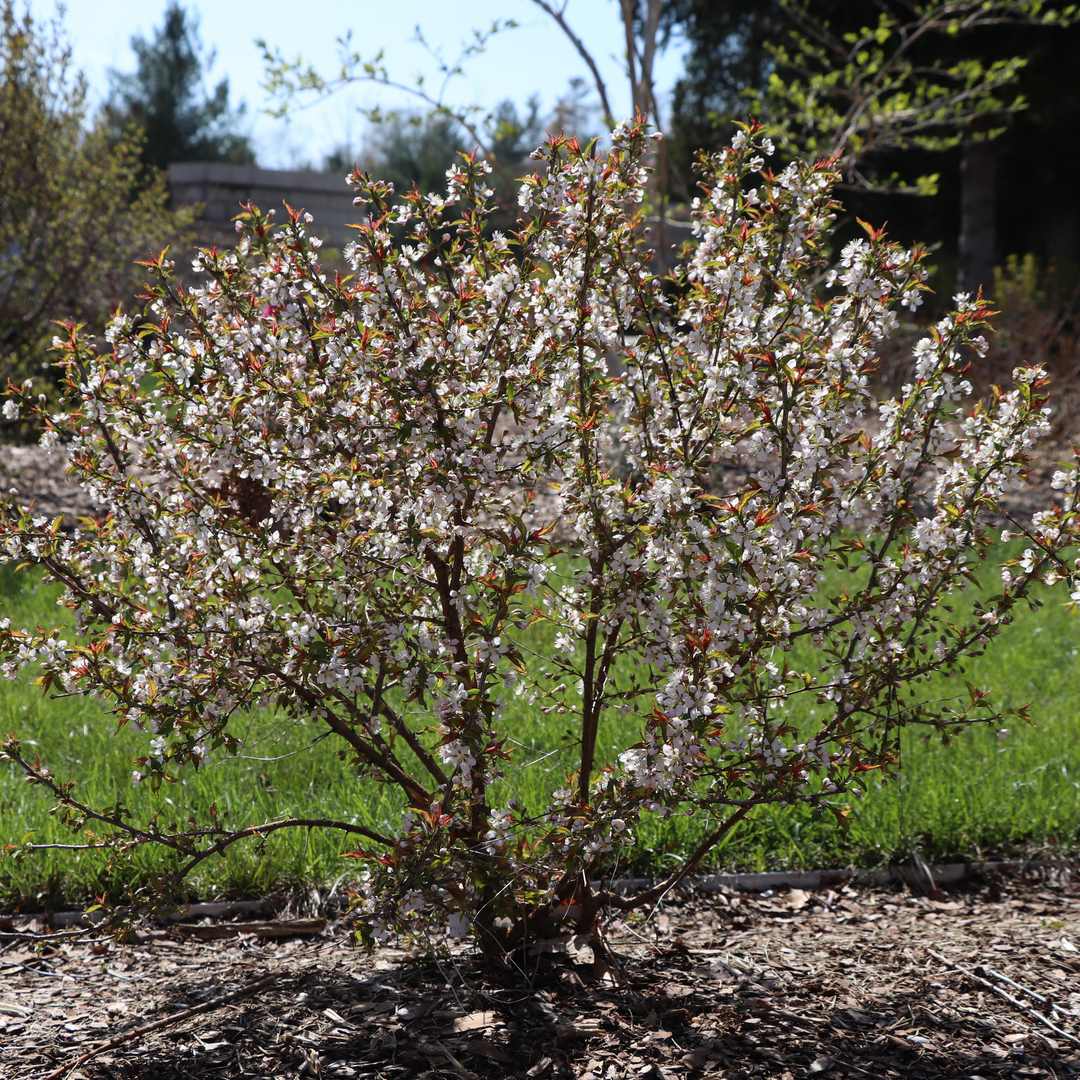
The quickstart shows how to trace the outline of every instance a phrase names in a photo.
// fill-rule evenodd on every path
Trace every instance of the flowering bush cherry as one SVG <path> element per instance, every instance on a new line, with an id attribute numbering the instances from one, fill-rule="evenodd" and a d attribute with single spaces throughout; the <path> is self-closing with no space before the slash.
<path id="1" fill-rule="evenodd" d="M 328 281 L 300 213 L 281 228 L 248 207 L 238 249 L 200 253 L 201 287 L 182 293 L 159 258 L 149 323 L 118 315 L 102 355 L 73 332 L 65 343 L 70 411 L 47 419 L 45 441 L 69 447 L 72 475 L 96 498 L 101 517 L 75 534 L 9 505 L 1 537 L 7 559 L 36 562 L 63 585 L 78 628 L 66 634 L 3 627 L 0 648 L 7 676 L 38 664 L 44 687 L 97 696 L 147 739 L 134 781 L 157 784 L 238 745 L 231 726 L 239 711 L 270 704 L 333 735 L 362 772 L 398 789 L 409 811 L 396 831 L 301 819 L 228 827 L 218 819 L 171 834 L 89 807 L 10 739 L 5 754 L 54 793 L 70 822 L 106 821 L 114 847 L 166 842 L 180 857 L 173 883 L 240 837 L 314 823 L 360 835 L 357 902 L 368 935 L 451 915 L 469 920 L 488 949 L 509 948 L 571 901 L 588 928 L 602 905 L 646 904 L 688 872 L 756 805 L 813 802 L 843 815 L 868 770 L 895 770 L 900 729 L 1000 720 L 977 690 L 961 704 L 922 700 L 919 685 L 986 645 L 1037 578 L 1072 574 L 1058 556 L 1074 533 L 1072 499 L 1035 519 L 1030 553 L 1010 568 L 1001 593 L 964 619 L 941 606 L 969 583 L 990 542 L 989 521 L 1047 423 L 1039 370 L 1018 371 L 1016 388 L 965 412 L 964 350 L 983 350 L 984 306 L 964 296 L 916 349 L 916 376 L 898 400 L 875 404 L 867 383 L 898 304 L 919 305 L 921 252 L 900 250 L 871 228 L 826 268 L 835 176 L 828 162 L 767 171 L 768 142 L 750 127 L 706 164 L 692 245 L 673 301 L 651 277 L 637 213 L 648 135 L 638 122 L 617 128 L 607 154 L 560 137 L 536 153 L 539 171 L 520 188 L 521 232 L 488 235 L 486 165 L 466 159 L 449 171 L 447 197 L 411 195 L 395 207 L 389 186 L 352 175 L 366 218 L 348 252 L 354 275 Z M 667 881 L 635 897 L 611 896 L 589 884 L 617 848 L 631 844 L 643 816 L 690 812 L 708 822 L 699 846 Z M 508 702 L 562 713 L 574 732 L 577 769 L 539 806 L 507 798 L 500 780 L 519 756 Z M 824 704 L 811 728 L 795 729 L 788 708 L 802 694 Z M 606 757 L 599 730 L 616 716 L 627 740 Z M 791 647 L 803 637 L 814 643 L 812 667 L 793 666 Z M 852 569 L 846 589 L 822 586 L 829 567 Z"/>

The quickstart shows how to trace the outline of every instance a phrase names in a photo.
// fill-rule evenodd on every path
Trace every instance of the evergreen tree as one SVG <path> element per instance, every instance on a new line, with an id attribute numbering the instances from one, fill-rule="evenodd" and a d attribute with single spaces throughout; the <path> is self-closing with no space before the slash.
<path id="1" fill-rule="evenodd" d="M 106 110 L 117 132 L 133 124 L 145 132 L 142 160 L 145 166 L 162 169 L 177 161 L 212 161 L 245 164 L 255 160 L 249 138 L 237 130 L 244 112 L 243 105 L 236 109 L 230 107 L 228 78 L 223 78 L 208 96 L 203 88 L 203 73 L 212 65 L 213 55 L 204 58 L 195 17 L 189 16 L 175 0 L 167 7 L 164 22 L 150 41 L 137 35 L 130 41 L 138 63 L 135 72 L 127 74 L 112 71 L 113 99 Z"/>
<path id="2" fill-rule="evenodd" d="M 498 103 L 486 120 L 485 127 L 489 136 L 491 151 L 501 163 L 516 165 L 525 160 L 544 138 L 544 126 L 539 117 L 539 98 L 534 95 L 526 102 L 528 110 L 524 117 L 520 116 L 514 102 L 508 98 Z"/>
<path id="3" fill-rule="evenodd" d="M 690 44 L 685 59 L 685 72 L 674 88 L 668 134 L 671 163 L 685 182 L 693 174 L 693 155 L 700 147 L 714 148 L 728 141 L 735 131 L 735 121 L 744 119 L 748 111 L 747 94 L 762 90 L 775 66 L 768 44 L 777 42 L 787 26 L 779 0 L 761 0 L 752 4 L 742 0 L 667 0 L 660 20 L 665 43 L 676 32 Z"/>
<path id="4" fill-rule="evenodd" d="M 471 150 L 466 137 L 451 117 L 436 112 L 425 115 L 392 115 L 372 128 L 372 143 L 368 158 L 368 167 L 379 180 L 392 182 L 399 195 L 410 191 L 414 185 L 423 193 L 445 191 L 447 162 L 452 162 L 458 152 Z"/>
<path id="5" fill-rule="evenodd" d="M 381 116 L 371 127 L 366 151 L 359 156 L 347 144 L 333 149 L 323 160 L 323 171 L 350 171 L 355 160 L 380 180 L 393 182 L 399 198 L 416 186 L 423 193 L 446 190 L 446 163 L 454 161 L 457 155 L 478 149 L 470 133 L 449 114 L 436 110 L 426 113 L 392 113 Z M 511 229 L 516 219 L 516 186 L 503 179 L 531 170 L 529 155 L 545 138 L 545 125 L 539 117 L 539 100 L 530 98 L 524 117 L 510 99 L 497 103 L 481 125 L 488 155 L 498 167 L 490 176 L 498 205 L 491 222 L 493 228 Z M 566 131 L 576 130 L 576 121 L 584 119 L 585 113 L 556 109 L 556 116 L 547 127 L 558 132 L 563 127 L 559 120 L 574 120 L 575 124 Z"/>

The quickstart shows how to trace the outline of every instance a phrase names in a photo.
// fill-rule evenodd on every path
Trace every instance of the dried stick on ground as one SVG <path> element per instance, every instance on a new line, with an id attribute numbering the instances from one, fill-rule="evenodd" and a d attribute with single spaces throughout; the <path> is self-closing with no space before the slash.
<path id="1" fill-rule="evenodd" d="M 268 987 L 276 981 L 278 976 L 274 974 L 225 994 L 208 1002 L 187 1009 L 175 1015 L 134 1029 L 91 1050 L 69 1064 L 64 1065 L 45 1076 L 42 1080 L 56 1080 L 99 1054 L 104 1053 L 138 1037 L 175 1024 L 197 1015 L 211 1011 L 238 999 L 250 995 Z"/>
<path id="2" fill-rule="evenodd" d="M 1002 981 L 1033 998 L 1049 1006 L 1049 1008 L 1063 1016 L 1074 1017 L 1080 1017 L 1080 1012 L 1065 1009 L 1041 995 L 1025 987 L 993 969 L 982 965 L 980 969 L 986 972 L 994 978 Z"/>
<path id="3" fill-rule="evenodd" d="M 1040 1012 L 993 983 L 950 961 L 932 949 L 926 948 L 927 953 L 931 956 L 974 981 L 986 989 L 990 990 L 1035 1017 L 1057 1035 L 1076 1045 L 1080 1045 L 1080 1039 L 1056 1025 Z"/>

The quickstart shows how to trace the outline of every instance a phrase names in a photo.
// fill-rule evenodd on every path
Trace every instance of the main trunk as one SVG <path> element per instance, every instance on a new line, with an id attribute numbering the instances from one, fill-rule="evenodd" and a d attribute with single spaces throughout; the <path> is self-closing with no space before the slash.
<path id="1" fill-rule="evenodd" d="M 989 295 L 993 288 L 996 240 L 995 217 L 995 182 L 996 146 L 992 140 L 970 138 L 964 141 L 961 168 L 961 217 L 959 242 L 960 288 L 964 291 L 974 293 L 981 286 L 985 294 Z"/>

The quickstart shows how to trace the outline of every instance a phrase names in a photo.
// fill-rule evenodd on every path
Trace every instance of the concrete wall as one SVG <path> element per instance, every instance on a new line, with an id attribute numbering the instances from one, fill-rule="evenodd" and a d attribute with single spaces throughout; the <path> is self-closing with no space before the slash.
<path id="1" fill-rule="evenodd" d="M 170 164 L 168 171 L 170 189 L 175 203 L 185 205 L 204 203 L 203 219 L 226 229 L 241 210 L 241 204 L 251 201 L 263 211 L 277 209 L 276 222 L 288 221 L 283 202 L 312 214 L 315 221 L 309 228 L 329 245 L 340 249 L 355 236 L 355 230 L 347 228 L 347 223 L 360 221 L 363 215 L 352 205 L 353 191 L 342 176 L 299 171 L 295 172 L 263 170 L 253 166 L 197 162 Z"/>

